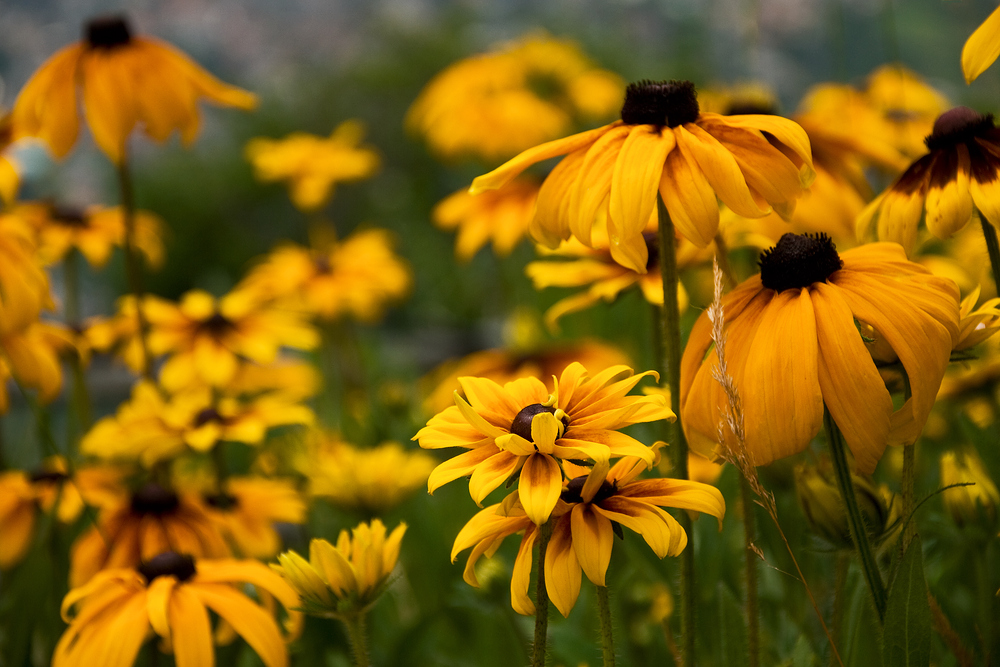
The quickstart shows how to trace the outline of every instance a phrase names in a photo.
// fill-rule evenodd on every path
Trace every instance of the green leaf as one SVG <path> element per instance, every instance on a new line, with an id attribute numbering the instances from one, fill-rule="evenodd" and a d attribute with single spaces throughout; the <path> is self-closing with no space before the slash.
<path id="1" fill-rule="evenodd" d="M 884 630 L 884 645 L 883 660 L 885 667 L 927 667 L 930 662 L 931 617 L 923 568 L 920 538 L 915 538 L 905 552 L 889 594 Z"/>

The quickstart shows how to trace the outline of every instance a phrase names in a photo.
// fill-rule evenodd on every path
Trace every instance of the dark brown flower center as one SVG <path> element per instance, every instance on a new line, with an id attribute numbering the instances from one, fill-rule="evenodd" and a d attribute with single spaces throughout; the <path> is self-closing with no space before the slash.
<path id="1" fill-rule="evenodd" d="M 644 232 L 643 237 L 646 244 L 648 257 L 646 264 L 647 273 L 658 269 L 659 255 L 659 245 L 658 234 L 655 232 Z"/>
<path id="2" fill-rule="evenodd" d="M 221 415 L 215 408 L 207 408 L 202 410 L 195 416 L 194 423 L 194 427 L 197 428 L 214 421 L 220 423 L 224 421 Z"/>
<path id="3" fill-rule="evenodd" d="M 62 225 L 70 227 L 83 228 L 87 227 L 87 220 L 82 210 L 76 207 L 62 206 L 56 205 L 51 210 L 51 219 Z"/>
<path id="4" fill-rule="evenodd" d="M 674 127 L 697 120 L 700 112 L 694 85 L 688 81 L 664 81 L 656 82 L 644 80 L 627 86 L 625 99 L 621 112 L 621 118 L 624 123 L 631 125 L 649 124 L 649 125 Z"/>
<path id="5" fill-rule="evenodd" d="M 584 475 L 570 480 L 567 484 L 567 488 L 563 490 L 560 497 L 565 503 L 583 503 L 582 492 L 588 476 Z M 618 489 L 616 484 L 604 480 L 600 488 L 590 502 L 596 504 L 616 494 Z"/>
<path id="6" fill-rule="evenodd" d="M 787 232 L 780 239 L 777 245 L 763 252 L 759 260 L 761 272 L 761 280 L 764 286 L 779 292 L 788 289 L 807 287 L 817 282 L 823 282 L 834 272 L 842 268 L 843 263 L 832 240 L 825 233 L 799 235 Z"/>
<path id="7" fill-rule="evenodd" d="M 235 328 L 234 323 L 219 312 L 217 311 L 212 316 L 201 323 L 201 329 L 216 337 L 220 337 L 231 330 Z"/>
<path id="8" fill-rule="evenodd" d="M 238 499 L 233 495 L 225 493 L 218 493 L 212 495 L 206 496 L 205 500 L 207 504 L 217 509 L 224 510 L 230 510 L 238 505 Z"/>
<path id="9" fill-rule="evenodd" d="M 45 469 L 35 471 L 30 474 L 29 478 L 32 483 L 49 483 L 53 484 L 60 483 L 68 479 L 69 477 L 66 473 L 54 470 L 43 470 Z"/>
<path id="10" fill-rule="evenodd" d="M 176 510 L 179 505 L 179 498 L 175 492 L 152 481 L 132 494 L 131 505 L 132 512 L 138 514 L 147 514 L 162 515 Z"/>
<path id="11" fill-rule="evenodd" d="M 556 410 L 555 408 L 536 403 L 525 407 L 515 417 L 510 428 L 510 432 L 518 435 L 532 443 L 531 426 L 532 421 L 536 415 L 543 413 L 555 414 Z M 564 417 L 562 420 L 564 426 L 568 426 L 568 420 Z"/>
<path id="12" fill-rule="evenodd" d="M 173 552 L 164 552 L 141 564 L 136 570 L 146 579 L 148 585 L 156 578 L 162 576 L 174 576 L 179 582 L 187 581 L 196 573 L 196 569 L 193 557 L 189 555 L 183 555 Z"/>
<path id="13" fill-rule="evenodd" d="M 967 107 L 958 106 L 940 115 L 935 122 L 931 134 L 925 138 L 925 143 L 928 149 L 932 151 L 949 148 L 969 141 L 979 136 L 983 136 L 995 127 L 992 114 L 981 114 Z"/>
<path id="14" fill-rule="evenodd" d="M 761 100 L 741 99 L 735 99 L 729 103 L 723 114 L 727 116 L 736 115 L 777 115 L 777 107 L 772 103 Z"/>
<path id="15" fill-rule="evenodd" d="M 129 26 L 124 16 L 116 15 L 96 18 L 88 22 L 85 27 L 85 40 L 91 48 L 98 48 L 111 49 L 129 44 L 131 40 L 131 34 Z"/>

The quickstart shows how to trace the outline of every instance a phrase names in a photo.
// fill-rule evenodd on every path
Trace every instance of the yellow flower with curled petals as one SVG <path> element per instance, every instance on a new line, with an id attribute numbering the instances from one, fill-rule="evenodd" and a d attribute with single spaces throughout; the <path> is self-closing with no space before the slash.
<path id="1" fill-rule="evenodd" d="M 742 397 L 748 454 L 753 465 L 763 465 L 803 450 L 823 426 L 824 404 L 852 450 L 859 473 L 871 474 L 888 444 L 910 444 L 916 439 L 928 417 L 958 335 L 959 307 L 957 286 L 951 281 L 931 275 L 926 269 L 907 260 L 900 245 L 884 243 L 866 245 L 838 254 L 829 237 L 786 235 L 761 258 L 761 273 L 743 282 L 723 299 L 730 373 Z M 722 407 L 728 404 L 720 384 L 711 376 L 719 361 L 711 343 L 711 324 L 704 313 L 694 326 L 681 361 L 681 416 L 690 446 L 710 457 L 717 446 Z M 872 356 L 876 349 L 889 348 L 906 370 L 913 394 L 897 411 Z"/>
<path id="2" fill-rule="evenodd" d="M 534 179 L 523 176 L 516 179 L 501 190 L 472 195 L 466 190 L 461 190 L 450 195 L 436 205 L 431 214 L 432 219 L 437 227 L 447 230 L 458 229 L 455 247 L 455 254 L 460 261 L 467 262 L 488 242 L 492 241 L 493 249 L 497 256 L 507 257 L 528 230 L 540 186 Z"/>
<path id="3" fill-rule="evenodd" d="M 300 132 L 291 134 L 281 139 L 253 138 L 246 144 L 245 153 L 254 168 L 256 177 L 264 182 L 286 181 L 289 185 L 291 201 L 302 211 L 313 211 L 325 205 L 333 195 L 335 185 L 340 182 L 353 182 L 371 177 L 379 169 L 380 161 L 378 153 L 370 147 L 361 145 L 365 129 L 359 121 L 349 120 L 340 124 L 328 138 Z"/>
<path id="4" fill-rule="evenodd" d="M 743 217 L 762 217 L 773 209 L 787 218 L 814 177 L 808 137 L 798 125 L 787 119 L 767 115 L 727 116 L 700 112 L 693 84 L 686 82 L 641 82 L 628 87 L 620 121 L 529 149 L 493 171 L 474 180 L 471 193 L 500 188 L 535 163 L 562 155 L 566 156 L 547 177 L 540 191 L 536 212 L 529 231 L 535 240 L 552 248 L 571 235 L 590 246 L 594 223 L 606 224 L 614 260 L 640 273 L 645 273 L 649 253 L 642 234 L 661 197 L 678 231 L 698 247 L 705 247 L 714 239 L 719 225 L 718 198 Z"/>
<path id="5" fill-rule="evenodd" d="M 653 451 L 619 430 L 633 424 L 675 418 L 663 396 L 627 396 L 645 375 L 658 376 L 653 370 L 635 375 L 630 367 L 614 366 L 590 377 L 580 363 L 572 363 L 562 372 L 552 393 L 536 378 L 520 378 L 503 386 L 484 378 L 459 378 L 467 399 L 455 394 L 455 405 L 435 416 L 414 437 L 424 449 L 459 447 L 469 450 L 437 466 L 428 479 L 428 492 L 461 477 L 471 475 L 468 491 L 477 504 L 514 475 L 518 476 L 518 495 L 528 517 L 540 525 L 547 521 L 558 500 L 564 477 L 558 461 L 572 459 L 599 462 L 630 455 L 652 462 Z"/>
<path id="6" fill-rule="evenodd" d="M 961 58 L 961 64 L 966 83 L 970 84 L 984 72 L 1000 55 L 1000 7 L 997 7 L 969 37 L 963 47 Z"/>
<path id="7" fill-rule="evenodd" d="M 117 165 L 125 159 L 127 138 L 138 124 L 150 138 L 162 143 L 177 129 L 184 145 L 190 145 L 198 134 L 200 123 L 197 101 L 203 98 L 220 105 L 252 110 L 258 102 L 253 94 L 219 81 L 174 47 L 148 36 L 133 36 L 125 17 L 111 16 L 91 20 L 85 27 L 83 40 L 63 48 L 41 65 L 19 94 L 12 111 L 15 138 L 36 137 L 45 143 L 57 158 L 65 157 L 76 142 L 80 120 L 80 107 L 98 147 Z"/>
<path id="8" fill-rule="evenodd" d="M 198 667 L 214 664 L 215 655 L 213 633 L 209 610 L 246 640 L 267 667 L 287 667 L 288 661 L 287 642 L 294 638 L 301 628 L 301 616 L 295 609 L 297 601 L 294 591 L 279 577 L 256 561 L 196 559 L 188 555 L 165 550 L 134 568 L 108 570 L 97 575 L 88 584 L 70 590 L 62 602 L 62 617 L 69 625 L 57 644 L 52 663 L 54 667 L 99 663 L 108 667 L 129 667 L 134 663 L 143 644 L 151 633 L 162 639 L 156 643 L 172 653 L 178 667 Z M 246 596 L 247 584 L 279 601 L 288 615 L 283 633 L 267 605 Z"/>

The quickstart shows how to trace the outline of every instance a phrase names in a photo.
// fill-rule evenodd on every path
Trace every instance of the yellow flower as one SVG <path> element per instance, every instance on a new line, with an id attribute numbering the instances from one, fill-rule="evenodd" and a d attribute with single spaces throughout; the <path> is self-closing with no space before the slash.
<path id="1" fill-rule="evenodd" d="M 940 461 L 940 482 L 942 487 L 962 483 L 972 483 L 971 485 L 949 489 L 943 492 L 943 499 L 947 509 L 958 526 L 980 522 L 985 517 L 991 523 L 995 520 L 997 507 L 1000 503 L 1000 493 L 979 456 L 973 449 L 967 449 L 959 452 L 949 451 L 942 455 Z"/>
<path id="2" fill-rule="evenodd" d="M 789 119 L 766 115 L 728 116 L 700 112 L 693 85 L 688 82 L 642 82 L 628 86 L 621 121 L 532 148 L 473 182 L 472 193 L 501 187 L 534 163 L 558 156 L 567 155 L 551 172 L 540 190 L 536 213 L 529 231 L 536 240 L 552 248 L 571 235 L 590 246 L 594 223 L 606 224 L 614 260 L 640 273 L 645 273 L 649 253 L 642 234 L 656 209 L 656 198 L 659 193 L 678 231 L 698 247 L 706 247 L 714 238 L 719 224 L 718 196 L 729 208 L 746 217 L 762 217 L 774 209 L 786 218 L 814 177 L 808 138 L 803 130 Z"/>
<path id="3" fill-rule="evenodd" d="M 76 142 L 80 119 L 80 105 L 97 146 L 117 165 L 124 160 L 126 140 L 138 123 L 146 135 L 161 144 L 177 129 L 184 145 L 190 145 L 197 136 L 200 122 L 196 102 L 203 97 L 219 105 L 250 109 L 256 107 L 256 96 L 217 80 L 172 46 L 148 36 L 133 36 L 124 16 L 112 16 L 92 20 L 86 25 L 84 39 L 57 52 L 38 69 L 19 94 L 12 112 L 15 138 L 36 137 L 45 142 L 57 158 L 65 157 Z"/>
<path id="4" fill-rule="evenodd" d="M 308 561 L 292 550 L 278 556 L 279 564 L 270 567 L 282 576 L 300 596 L 304 611 L 311 614 L 330 616 L 364 611 L 373 604 L 382 593 L 399 557 L 401 542 L 407 527 L 405 523 L 401 523 L 387 536 L 386 527 L 378 518 L 369 523 L 361 523 L 350 532 L 342 529 L 335 545 L 323 539 L 313 539 L 310 544 L 310 557 Z"/>
<path id="5" fill-rule="evenodd" d="M 993 336 L 1000 328 L 1000 298 L 989 299 L 977 309 L 973 310 L 979 299 L 981 288 L 977 286 L 975 290 L 962 300 L 960 308 L 960 314 L 959 337 L 954 349 L 958 351 L 970 348 Z"/>
<path id="6" fill-rule="evenodd" d="M 583 572 L 596 586 L 604 586 L 614 540 L 615 524 L 627 527 L 640 534 L 659 558 L 679 555 L 687 543 L 686 531 L 661 506 L 703 512 L 718 517 L 720 526 L 725 512 L 725 502 L 720 492 L 712 486 L 693 481 L 672 479 L 636 479 L 640 472 L 648 467 L 647 462 L 639 457 L 625 457 L 609 469 L 607 463 L 598 463 L 592 470 L 566 462 L 567 474 L 572 477 L 561 490 L 557 509 L 552 512 L 553 528 L 544 563 L 546 587 L 550 598 L 563 616 L 568 616 L 578 598 Z M 533 545 L 538 536 L 538 528 L 526 514 L 519 500 L 512 494 L 504 503 L 487 507 L 475 515 L 459 533 L 452 548 L 452 561 L 464 548 L 473 548 L 466 565 L 464 577 L 467 583 L 478 587 L 474 566 L 482 555 L 492 555 L 507 536 L 524 531 L 521 546 L 515 561 L 511 584 L 512 607 L 520 614 L 534 614 L 535 608 L 528 595 Z"/>
<path id="7" fill-rule="evenodd" d="M 488 241 L 492 241 L 494 251 L 498 256 L 507 257 L 527 231 L 533 214 L 540 185 L 534 179 L 522 176 L 516 179 L 502 190 L 473 195 L 466 190 L 455 192 L 437 204 L 431 214 L 432 219 L 437 227 L 447 230 L 459 230 L 454 252 L 460 261 L 468 262 Z"/>
<path id="8" fill-rule="evenodd" d="M 264 365 L 256 364 L 242 364 L 232 382 L 228 386 L 228 391 L 234 395 L 251 396 L 272 392 L 293 401 L 302 400 L 317 395 L 322 384 L 321 374 L 315 366 L 306 361 L 288 356 L 281 356 L 273 363 Z"/>
<path id="9" fill-rule="evenodd" d="M 227 539 L 234 545 L 237 552 L 247 557 L 266 559 L 275 556 L 282 546 L 281 538 L 274 526 L 276 522 L 303 524 L 306 517 L 306 505 L 290 480 L 270 479 L 259 477 L 232 477 L 225 481 L 224 491 L 205 496 L 207 514 Z"/>
<path id="10" fill-rule="evenodd" d="M 847 549 L 853 548 L 853 543 L 842 498 L 829 460 L 825 458 L 820 466 L 800 464 L 795 470 L 795 490 L 800 506 L 809 525 L 813 531 L 836 547 Z M 869 537 L 875 541 L 880 541 L 893 527 L 890 521 L 893 509 L 869 477 L 851 473 L 855 494 Z"/>
<path id="11" fill-rule="evenodd" d="M 125 230 L 123 213 L 120 207 L 92 207 L 85 211 L 60 208 L 45 204 L 29 203 L 18 207 L 15 212 L 32 223 L 38 237 L 38 254 L 47 266 L 61 261 L 72 248 L 77 249 L 92 266 L 100 268 L 106 264 L 114 247 L 123 245 Z M 164 255 L 162 240 L 163 222 L 159 217 L 149 211 L 137 211 L 135 218 L 135 245 L 153 269 L 162 266 Z"/>
<path id="12" fill-rule="evenodd" d="M 232 381 L 245 360 L 261 364 L 274 363 L 282 346 L 298 349 L 312 349 L 318 345 L 319 335 L 296 311 L 261 302 L 248 291 L 235 290 L 218 299 L 201 290 L 193 290 L 186 293 L 177 305 L 161 300 L 148 300 L 143 308 L 150 325 L 148 344 L 153 355 L 169 354 L 160 371 L 161 382 L 168 389 L 175 390 L 201 383 L 221 387 Z"/>
<path id="13" fill-rule="evenodd" d="M 447 158 L 477 156 L 488 161 L 504 159 L 535 144 L 553 139 L 565 133 L 575 119 L 596 119 L 613 113 L 620 104 L 623 82 L 613 73 L 595 68 L 573 42 L 536 34 L 500 47 L 492 52 L 471 57 L 452 64 L 429 82 L 407 113 L 406 124 L 409 129 L 424 136 L 435 153 Z"/>
<path id="14" fill-rule="evenodd" d="M 178 667 L 213 666 L 215 658 L 209 610 L 246 640 L 267 667 L 285 667 L 288 663 L 286 642 L 295 635 L 302 618 L 295 610 L 296 596 L 286 583 L 258 562 L 233 560 L 196 560 L 190 556 L 168 551 L 157 555 L 135 568 L 109 570 L 96 575 L 88 584 L 72 589 L 62 601 L 62 616 L 69 626 L 57 644 L 52 665 L 56 667 L 91 664 L 109 667 L 130 667 L 135 661 L 140 649 L 151 632 L 161 639 L 160 645 L 173 654 Z M 283 634 L 267 607 L 246 596 L 246 583 L 256 588 L 262 598 L 266 593 L 281 602 L 289 616 L 286 625 L 290 632 Z"/>
<path id="15" fill-rule="evenodd" d="M 970 35 L 963 47 L 961 58 L 961 64 L 966 83 L 970 84 L 984 72 L 997 58 L 1000 53 L 1000 8 L 994 10 L 976 30 Z"/>
<path id="16" fill-rule="evenodd" d="M 62 387 L 62 374 L 59 352 L 72 347 L 72 342 L 66 330 L 57 325 L 45 322 L 36 322 L 23 329 L 6 335 L 0 334 L 0 361 L 4 364 L 0 374 L 4 373 L 16 379 L 18 383 L 24 386 L 38 389 L 40 401 L 50 402 L 58 396 Z M 0 387 L 0 408 L 6 409 L 8 402 L 6 387 Z"/>
<path id="17" fill-rule="evenodd" d="M 136 566 L 172 549 L 199 557 L 228 557 L 230 550 L 225 540 L 206 512 L 205 506 L 196 494 L 181 494 L 154 483 L 148 483 L 120 501 L 103 507 L 97 521 L 76 540 L 70 551 L 70 587 L 82 586 L 101 570 Z"/>
<path id="18" fill-rule="evenodd" d="M 886 64 L 873 71 L 868 77 L 865 92 L 866 99 L 881 115 L 888 127 L 878 142 L 888 141 L 909 159 L 917 158 L 925 152 L 924 138 L 932 132 L 934 120 L 951 106 L 947 98 L 929 85 L 917 74 L 898 64 Z"/>
<path id="19" fill-rule="evenodd" d="M 37 493 L 28 474 L 19 470 L 0 472 L 0 570 L 6 570 L 19 563 L 29 550 L 34 533 L 37 509 Z"/>
<path id="20" fill-rule="evenodd" d="M 309 478 L 309 496 L 324 498 L 339 506 L 355 509 L 361 509 L 370 514 L 382 513 L 397 506 L 426 482 L 435 462 L 433 458 L 421 451 L 409 451 L 397 442 L 387 442 L 372 448 L 357 448 L 333 435 L 325 436 L 317 433 L 311 452 L 300 461 L 299 470 Z"/>
<path id="21" fill-rule="evenodd" d="M 491 492 L 513 476 L 519 476 L 518 496 L 528 517 L 539 524 L 546 523 L 559 497 L 563 476 L 559 460 L 574 459 L 597 462 L 628 455 L 638 456 L 651 465 L 653 452 L 638 441 L 618 430 L 633 424 L 675 418 L 663 396 L 625 396 L 644 376 L 657 375 L 653 370 L 636 375 L 627 366 L 613 366 L 589 378 L 583 365 L 573 362 L 564 370 L 552 393 L 536 378 L 521 378 L 502 386 L 486 378 L 464 377 L 459 380 L 468 400 L 455 393 L 455 405 L 435 416 L 414 437 L 422 447 L 430 449 L 461 447 L 469 450 L 437 466 L 428 479 L 429 493 L 453 480 L 470 474 L 469 492 L 478 505 Z"/>
<path id="22" fill-rule="evenodd" d="M 400 300 L 411 290 L 412 276 L 409 265 L 393 251 L 393 235 L 385 229 L 366 229 L 355 232 L 344 240 L 331 244 L 328 249 L 319 250 L 288 244 L 273 251 L 263 263 L 252 270 L 237 288 L 262 300 L 284 300 L 290 307 L 299 308 L 327 320 L 350 316 L 365 322 L 374 322 L 380 318 L 389 304 Z"/>
<path id="23" fill-rule="evenodd" d="M 747 447 L 755 465 L 763 465 L 803 450 L 822 427 L 825 405 L 854 455 L 859 473 L 870 475 L 888 443 L 909 444 L 919 435 L 933 404 L 958 333 L 958 290 L 952 281 L 935 277 L 918 265 L 907 261 L 901 247 L 886 243 L 863 246 L 838 255 L 829 237 L 785 235 L 775 247 L 761 256 L 761 273 L 747 280 L 724 298 L 729 370 L 742 397 Z M 718 442 L 721 406 L 728 404 L 720 384 L 711 375 L 719 360 L 711 344 L 711 324 L 704 313 L 694 325 L 681 362 L 681 415 L 690 446 L 709 456 Z M 869 347 L 890 349 L 908 375 L 913 395 L 896 411 Z M 860 325 L 872 326 L 872 336 L 863 337 Z"/>
<path id="24" fill-rule="evenodd" d="M 376 151 L 369 147 L 360 145 L 364 134 L 364 127 L 359 121 L 349 120 L 340 124 L 328 138 L 298 132 L 281 139 L 253 138 L 246 144 L 245 153 L 255 170 L 256 178 L 265 182 L 288 181 L 292 203 L 302 211 L 313 211 L 325 205 L 333 195 L 335 183 L 363 180 L 373 175 L 379 167 L 380 160 Z"/>
<path id="25" fill-rule="evenodd" d="M 992 115 L 981 115 L 966 107 L 956 107 L 938 117 L 932 133 L 925 139 L 928 153 L 911 164 L 907 170 L 860 213 L 856 223 L 859 238 L 874 233 L 881 240 L 894 241 L 903 245 L 909 256 L 916 246 L 918 224 L 923 219 L 929 232 L 938 238 L 945 239 L 967 226 L 976 210 L 995 226 L 1000 225 L 1000 131 L 995 127 Z"/>

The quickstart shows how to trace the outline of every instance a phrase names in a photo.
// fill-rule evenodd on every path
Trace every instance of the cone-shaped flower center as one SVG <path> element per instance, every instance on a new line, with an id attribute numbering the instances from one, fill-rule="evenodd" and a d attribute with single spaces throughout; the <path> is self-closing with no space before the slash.
<path id="1" fill-rule="evenodd" d="M 556 414 L 558 410 L 554 407 L 548 406 L 542 404 L 536 403 L 521 409 L 514 419 L 510 428 L 510 432 L 520 436 L 529 442 L 533 442 L 531 430 L 532 421 L 536 415 L 543 413 Z M 563 427 L 568 426 L 568 422 L 565 416 L 561 418 Z"/>
<path id="2" fill-rule="evenodd" d="M 90 48 L 101 48 L 110 49 L 128 44 L 132 38 L 128 24 L 123 16 L 108 16 L 94 19 L 88 22 L 85 27 L 85 39 Z"/>
<path id="3" fill-rule="evenodd" d="M 958 106 L 940 115 L 934 123 L 932 134 L 925 138 L 925 143 L 929 150 L 936 150 L 948 148 L 969 141 L 978 136 L 982 135 L 995 127 L 992 114 L 981 114 L 967 107 Z"/>
<path id="4" fill-rule="evenodd" d="M 649 125 L 674 127 L 697 120 L 700 111 L 693 82 L 685 81 L 664 81 L 656 82 L 644 80 L 627 86 L 625 99 L 621 112 L 621 118 L 624 123 L 631 125 L 649 124 Z"/>
<path id="5" fill-rule="evenodd" d="M 200 411 L 196 416 L 194 422 L 195 428 L 200 427 L 210 422 L 224 422 L 223 418 L 215 408 L 207 408 Z"/>
<path id="6" fill-rule="evenodd" d="M 764 286 L 779 292 L 788 289 L 807 287 L 813 283 L 825 281 L 828 276 L 842 268 L 843 263 L 832 240 L 825 233 L 799 235 L 787 232 L 780 239 L 776 246 L 764 251 L 760 258 L 761 280 Z"/>
<path id="7" fill-rule="evenodd" d="M 137 568 L 138 572 L 144 576 L 148 586 L 156 577 L 165 576 L 174 576 L 177 580 L 182 582 L 191 578 L 196 572 L 195 564 L 193 557 L 172 552 L 164 552 L 143 563 Z"/>
<path id="8" fill-rule="evenodd" d="M 54 221 L 60 224 L 68 227 L 87 228 L 87 221 L 81 209 L 73 207 L 67 207 L 57 206 L 52 209 L 51 216 Z"/>
<path id="9" fill-rule="evenodd" d="M 588 477 L 586 474 L 575 478 L 569 481 L 566 488 L 562 492 L 560 498 L 567 503 L 578 503 L 583 502 L 582 492 Z M 614 495 L 617 491 L 617 485 L 604 480 L 590 503 L 598 503 Z"/>
<path id="10" fill-rule="evenodd" d="M 131 508 L 134 513 L 141 514 L 164 514 L 175 510 L 179 504 L 179 498 L 175 492 L 155 483 L 148 483 L 133 494 L 131 501 Z"/>
<path id="11" fill-rule="evenodd" d="M 233 322 L 219 312 L 215 312 L 211 317 L 201 323 L 201 329 L 215 336 L 222 336 L 230 330 L 234 328 Z"/>

